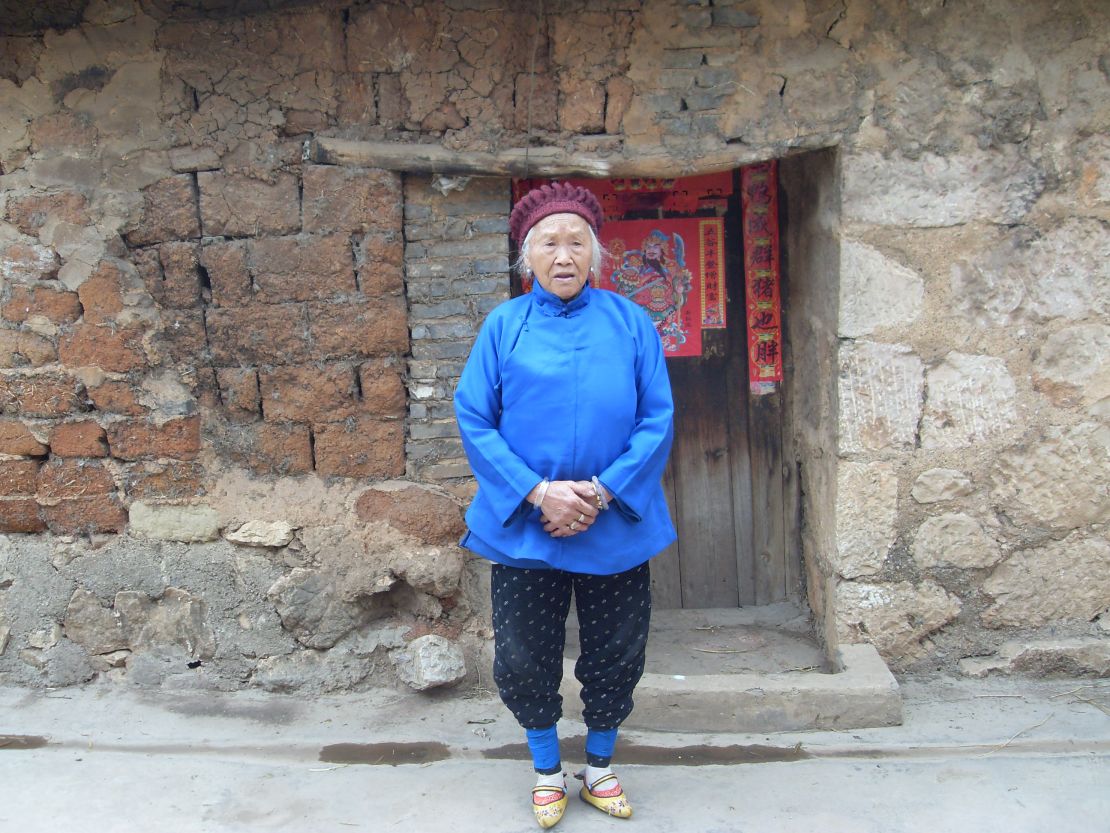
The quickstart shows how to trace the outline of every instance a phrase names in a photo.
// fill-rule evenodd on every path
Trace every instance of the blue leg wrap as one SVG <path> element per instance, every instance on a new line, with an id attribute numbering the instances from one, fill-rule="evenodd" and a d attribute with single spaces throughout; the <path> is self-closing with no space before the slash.
<path id="1" fill-rule="evenodd" d="M 532 755 L 535 771 L 540 774 L 553 774 L 561 770 L 561 761 L 559 747 L 559 742 L 556 725 L 543 729 L 526 729 L 527 742 Z"/>
<path id="2" fill-rule="evenodd" d="M 586 744 L 587 763 L 591 766 L 601 768 L 609 766 L 615 747 L 618 732 L 617 728 L 603 730 L 588 729 Z"/>

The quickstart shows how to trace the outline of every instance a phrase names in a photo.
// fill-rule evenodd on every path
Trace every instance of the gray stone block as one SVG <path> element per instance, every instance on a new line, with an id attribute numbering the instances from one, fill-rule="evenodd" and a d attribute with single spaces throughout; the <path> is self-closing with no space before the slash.
<path id="1" fill-rule="evenodd" d="M 458 426 L 453 420 L 440 422 L 413 422 L 409 428 L 409 436 L 415 440 L 434 439 L 459 436 Z"/>
<path id="2" fill-rule="evenodd" d="M 412 304 L 410 308 L 410 315 L 412 319 L 419 321 L 425 319 L 438 319 L 453 316 L 459 316 L 468 314 L 470 309 L 464 300 L 445 300 L 434 304 Z"/>
<path id="3" fill-rule="evenodd" d="M 704 52 L 700 49 L 694 48 L 692 49 L 669 49 L 664 52 L 663 59 L 663 67 L 667 69 L 693 69 L 702 65 L 704 58 Z"/>
<path id="4" fill-rule="evenodd" d="M 712 23 L 716 26 L 726 26 L 738 28 L 753 28 L 759 25 L 759 17 L 743 10 L 729 7 L 715 7 L 712 11 Z"/>

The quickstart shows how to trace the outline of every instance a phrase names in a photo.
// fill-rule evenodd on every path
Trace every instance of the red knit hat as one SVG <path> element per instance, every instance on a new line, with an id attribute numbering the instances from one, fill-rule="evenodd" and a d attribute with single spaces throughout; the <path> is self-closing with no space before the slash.
<path id="1" fill-rule="evenodd" d="M 532 190 L 514 206 L 509 220 L 510 236 L 520 244 L 528 232 L 538 221 L 552 214 L 561 213 L 573 213 L 585 219 L 597 234 L 603 222 L 603 209 L 597 197 L 586 188 L 565 183 L 551 183 Z"/>

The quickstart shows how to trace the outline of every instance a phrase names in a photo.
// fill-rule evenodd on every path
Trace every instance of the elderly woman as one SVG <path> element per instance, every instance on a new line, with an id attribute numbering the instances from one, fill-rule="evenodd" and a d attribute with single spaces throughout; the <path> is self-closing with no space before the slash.
<path id="1" fill-rule="evenodd" d="M 543 828 L 556 824 L 566 809 L 567 795 L 557 736 L 566 619 L 573 590 L 580 630 L 581 654 L 576 666 L 588 732 L 580 798 L 610 815 L 629 818 L 632 809 L 610 764 L 619 727 L 633 709 L 632 693 L 642 674 L 651 608 L 648 560 L 676 538 L 660 483 L 672 440 L 673 402 L 660 339 L 645 311 L 619 294 L 593 288 L 590 280 L 600 269 L 602 206 L 587 189 L 558 183 L 534 189 L 513 208 L 509 232 L 520 245 L 520 265 L 533 279 L 533 291 L 493 309 L 477 337 L 454 397 L 463 443 L 479 487 L 466 515 L 468 530 L 460 543 L 492 561 L 492 601 L 495 642 L 494 676 L 501 698 L 525 730 L 538 780 L 532 794 L 535 816 Z"/>

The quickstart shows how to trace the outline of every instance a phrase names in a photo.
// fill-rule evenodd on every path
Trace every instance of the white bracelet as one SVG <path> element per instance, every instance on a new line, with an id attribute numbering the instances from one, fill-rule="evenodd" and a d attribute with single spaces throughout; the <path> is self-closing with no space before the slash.
<path id="1" fill-rule="evenodd" d="M 539 494 L 537 499 L 533 502 L 533 506 L 537 509 L 541 509 L 543 500 L 546 496 L 550 483 L 548 479 L 544 478 L 539 485 Z"/>

